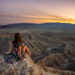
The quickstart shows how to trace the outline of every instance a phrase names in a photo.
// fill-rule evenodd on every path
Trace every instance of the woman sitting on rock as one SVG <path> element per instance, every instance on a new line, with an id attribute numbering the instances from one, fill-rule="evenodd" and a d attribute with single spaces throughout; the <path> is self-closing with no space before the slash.
<path id="1" fill-rule="evenodd" d="M 31 54 L 28 48 L 28 47 L 23 44 L 22 38 L 20 34 L 21 33 L 15 33 L 14 38 L 14 40 L 12 42 L 12 49 L 11 53 L 15 56 L 19 58 L 18 59 L 22 60 L 23 58 L 24 56 L 25 58 L 25 53 L 27 53 L 30 57 L 31 55 Z"/>

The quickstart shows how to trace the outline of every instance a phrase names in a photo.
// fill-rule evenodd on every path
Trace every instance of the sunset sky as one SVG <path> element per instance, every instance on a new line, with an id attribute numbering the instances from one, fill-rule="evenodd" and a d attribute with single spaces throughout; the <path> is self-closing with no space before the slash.
<path id="1" fill-rule="evenodd" d="M 53 22 L 68 23 L 70 23 L 75 24 L 75 0 L 0 0 L 0 25 L 10 24 L 15 23 L 40 23 Z"/>

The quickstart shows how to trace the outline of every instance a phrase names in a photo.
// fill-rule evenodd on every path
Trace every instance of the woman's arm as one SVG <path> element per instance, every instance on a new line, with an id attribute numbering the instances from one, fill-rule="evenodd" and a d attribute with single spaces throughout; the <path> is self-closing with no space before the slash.
<path id="1" fill-rule="evenodd" d="M 21 50 L 21 46 L 18 47 L 19 53 L 20 60 L 22 60 Z"/>
<path id="2" fill-rule="evenodd" d="M 25 50 L 28 55 L 31 56 L 31 54 L 28 47 L 26 46 L 25 45 Z"/>

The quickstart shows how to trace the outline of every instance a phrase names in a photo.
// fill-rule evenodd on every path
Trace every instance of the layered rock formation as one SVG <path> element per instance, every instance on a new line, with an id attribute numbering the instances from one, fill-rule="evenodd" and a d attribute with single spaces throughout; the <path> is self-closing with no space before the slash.
<path id="1" fill-rule="evenodd" d="M 59 75 L 57 74 L 56 74 L 48 72 L 43 71 L 43 70 L 39 65 L 35 64 L 34 63 L 28 55 L 26 55 L 26 56 L 23 60 L 18 62 L 14 62 L 13 64 L 7 63 L 5 61 L 3 56 L 0 56 L 0 75 Z"/>
<path id="2" fill-rule="evenodd" d="M 47 49 L 48 55 L 48 56 L 43 57 L 45 58 L 39 59 L 37 63 L 40 65 L 42 66 L 40 67 L 43 67 L 45 71 L 49 72 L 53 72 L 60 73 L 60 75 L 75 75 L 75 58 L 72 57 L 71 51 L 69 47 L 69 44 L 65 43 L 64 43 L 60 45 L 58 45 L 58 46 L 53 48 L 49 48 Z"/>
<path id="3" fill-rule="evenodd" d="M 49 54 L 59 53 L 64 54 L 67 56 L 70 56 L 71 54 L 70 45 L 69 44 L 65 42 L 66 43 L 64 43 L 52 48 L 48 48 L 47 50 Z"/>
<path id="4" fill-rule="evenodd" d="M 57 46 L 53 48 L 49 48 L 45 51 L 47 52 L 45 56 L 44 54 L 44 57 L 39 59 L 38 60 L 37 64 L 34 63 L 31 58 L 27 55 L 26 56 L 22 61 L 17 61 L 19 62 L 14 61 L 14 63 L 10 64 L 12 63 L 6 63 L 3 56 L 1 54 L 0 57 L 0 75 L 75 75 L 75 63 L 74 65 L 75 61 L 75 58 L 72 58 L 72 54 L 70 48 L 69 49 L 69 44 L 65 43 L 62 44 Z"/>

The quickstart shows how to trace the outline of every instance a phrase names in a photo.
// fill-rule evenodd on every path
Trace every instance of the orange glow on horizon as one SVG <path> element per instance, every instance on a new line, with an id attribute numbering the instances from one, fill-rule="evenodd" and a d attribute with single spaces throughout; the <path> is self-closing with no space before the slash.
<path id="1" fill-rule="evenodd" d="M 35 24 L 44 23 L 66 23 L 75 24 L 75 20 L 70 20 L 64 21 L 60 20 L 62 21 L 52 20 L 34 20 L 30 21 L 26 21 L 28 22 L 24 21 L 24 23 L 37 23 Z"/>

